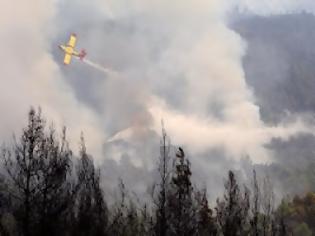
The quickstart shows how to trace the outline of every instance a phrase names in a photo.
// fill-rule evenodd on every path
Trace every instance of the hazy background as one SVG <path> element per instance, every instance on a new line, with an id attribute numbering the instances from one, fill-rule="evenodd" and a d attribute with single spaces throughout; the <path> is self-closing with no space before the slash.
<path id="1" fill-rule="evenodd" d="M 84 131 L 88 150 L 103 170 L 103 184 L 109 188 L 116 186 L 118 177 L 123 177 L 131 190 L 139 193 L 144 192 L 152 182 L 159 152 L 159 143 L 162 118 L 173 145 L 183 146 L 192 162 L 194 182 L 199 185 L 207 185 L 213 198 L 220 194 L 224 174 L 231 168 L 238 170 L 241 177 L 245 179 L 254 165 L 263 174 L 273 175 L 279 193 L 301 192 L 314 187 L 301 183 L 298 189 L 287 183 L 291 172 L 302 171 L 314 161 L 313 149 L 314 139 L 314 76 L 315 3 L 311 1 L 277 1 L 242 1 L 196 0 L 176 1 L 156 0 L 62 1 L 54 0 L 48 1 L 34 0 L 27 2 L 5 0 L 0 2 L 2 13 L 0 17 L 0 50 L 3 56 L 0 60 L 1 81 L 0 92 L 0 107 L 1 111 L 0 138 L 7 143 L 13 132 L 18 133 L 25 123 L 27 111 L 31 105 L 41 106 L 45 116 L 57 126 L 67 125 L 72 149 L 77 150 L 80 132 Z M 77 49 L 85 48 L 90 60 L 120 74 L 114 76 L 105 73 L 75 59 L 69 67 L 62 64 L 63 55 L 56 46 L 61 43 L 66 43 L 72 31 L 78 35 Z"/>

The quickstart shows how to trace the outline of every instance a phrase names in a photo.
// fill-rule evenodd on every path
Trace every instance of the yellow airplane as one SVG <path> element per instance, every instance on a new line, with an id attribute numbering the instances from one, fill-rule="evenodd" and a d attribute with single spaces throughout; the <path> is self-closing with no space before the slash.
<path id="1" fill-rule="evenodd" d="M 67 45 L 59 45 L 59 48 L 65 53 L 64 60 L 64 64 L 66 65 L 70 64 L 72 56 L 75 56 L 81 59 L 82 60 L 86 55 L 86 53 L 84 49 L 83 49 L 79 52 L 78 53 L 75 49 L 76 40 L 77 40 L 76 34 L 72 33 L 68 42 Z"/>

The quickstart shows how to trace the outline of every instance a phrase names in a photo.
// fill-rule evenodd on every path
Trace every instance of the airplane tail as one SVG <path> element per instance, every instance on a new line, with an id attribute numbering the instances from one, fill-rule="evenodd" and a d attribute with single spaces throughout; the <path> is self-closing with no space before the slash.
<path id="1" fill-rule="evenodd" d="M 79 56 L 80 60 L 84 60 L 83 59 L 86 55 L 87 54 L 85 50 L 86 49 L 82 49 L 79 54 Z"/>

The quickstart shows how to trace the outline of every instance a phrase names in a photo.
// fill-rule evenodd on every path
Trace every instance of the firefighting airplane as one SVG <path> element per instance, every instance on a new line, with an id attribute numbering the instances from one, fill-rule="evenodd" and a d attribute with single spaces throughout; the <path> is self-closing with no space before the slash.
<path id="1" fill-rule="evenodd" d="M 75 46 L 77 38 L 76 39 L 76 34 L 72 33 L 68 42 L 67 45 L 59 45 L 59 48 L 65 53 L 64 60 L 64 64 L 66 65 L 70 64 L 72 56 L 74 56 L 80 58 L 82 61 L 86 54 L 86 53 L 84 49 L 83 49 L 79 52 L 78 53 L 75 49 Z"/>

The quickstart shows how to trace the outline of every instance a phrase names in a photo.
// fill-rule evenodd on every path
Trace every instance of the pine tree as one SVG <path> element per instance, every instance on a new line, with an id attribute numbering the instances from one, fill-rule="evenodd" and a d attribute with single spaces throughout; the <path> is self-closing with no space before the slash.
<path id="1" fill-rule="evenodd" d="M 155 235 L 154 234 L 154 226 L 153 219 L 148 209 L 147 204 L 143 204 L 145 205 L 140 209 L 139 224 L 139 236 Z"/>
<path id="2" fill-rule="evenodd" d="M 246 187 L 243 195 L 240 189 L 234 174 L 232 171 L 229 171 L 229 177 L 225 184 L 225 192 L 223 200 L 217 200 L 216 215 L 217 221 L 224 236 L 234 236 L 245 235 L 246 231 L 246 227 L 248 218 L 248 213 L 250 205 L 249 200 L 249 192 Z"/>
<path id="3" fill-rule="evenodd" d="M 119 202 L 116 202 L 116 206 L 112 209 L 111 222 L 110 220 L 109 231 L 109 235 L 122 236 L 124 236 L 128 230 L 126 226 L 126 217 L 128 209 L 126 202 L 127 195 L 127 191 L 124 182 L 120 178 L 119 183 L 119 194 L 120 194 L 119 198 Z"/>
<path id="4" fill-rule="evenodd" d="M 260 234 L 259 222 L 260 204 L 260 191 L 257 179 L 256 171 L 254 169 L 253 171 L 253 196 L 252 200 L 253 204 L 252 205 L 252 209 L 251 214 L 252 212 L 251 226 L 252 230 L 251 234 L 254 236 L 259 236 Z"/>
<path id="5" fill-rule="evenodd" d="M 264 178 L 263 183 L 261 197 L 262 215 L 263 213 L 262 220 L 262 235 L 265 236 L 271 235 L 275 235 L 275 220 L 273 215 L 274 209 L 274 195 L 271 182 L 268 176 Z"/>
<path id="6" fill-rule="evenodd" d="M 39 171 L 38 169 L 39 176 L 37 176 L 38 186 L 40 192 L 37 198 L 37 206 L 40 217 L 40 234 L 52 235 L 59 234 L 64 231 L 64 214 L 71 205 L 71 196 L 68 179 L 71 169 L 71 151 L 66 140 L 66 132 L 64 127 L 62 138 L 60 144 L 56 137 L 54 128 L 51 127 L 49 133 L 44 139 L 39 162 Z"/>
<path id="7" fill-rule="evenodd" d="M 4 164 L 8 174 L 11 185 L 10 194 L 15 198 L 17 207 L 15 215 L 23 235 L 41 235 L 44 233 L 47 235 L 53 235 L 63 231 L 63 214 L 69 206 L 67 177 L 71 169 L 71 152 L 67 145 L 65 130 L 61 142 L 56 139 L 55 130 L 52 126 L 47 134 L 45 131 L 45 122 L 41 115 L 40 109 L 36 114 L 35 109 L 31 109 L 28 118 L 28 126 L 23 131 L 19 142 L 15 138 L 13 149 L 3 149 Z"/>
<path id="8" fill-rule="evenodd" d="M 170 193 L 168 197 L 169 216 L 170 228 L 170 235 L 183 236 L 188 235 L 192 235 L 196 232 L 195 224 L 194 220 L 195 216 L 192 197 L 193 191 L 192 185 L 190 179 L 191 178 L 190 163 L 185 157 L 183 149 L 179 147 L 176 157 L 173 176 L 172 176 Z"/>
<path id="9" fill-rule="evenodd" d="M 16 216 L 21 229 L 21 233 L 26 236 L 31 235 L 31 229 L 35 222 L 33 216 L 35 215 L 32 205 L 35 204 L 36 197 L 39 192 L 39 189 L 37 185 L 37 181 L 40 159 L 40 155 L 38 155 L 38 151 L 42 147 L 42 143 L 44 139 L 44 121 L 41 116 L 40 113 L 36 114 L 34 109 L 31 109 L 28 118 L 28 126 L 24 129 L 21 137 L 18 142 L 15 138 L 13 150 L 6 149 L 3 152 L 5 163 L 5 168 L 8 174 L 13 187 L 11 190 L 11 194 L 18 200 L 19 206 Z"/>
<path id="10" fill-rule="evenodd" d="M 91 158 L 87 155 L 84 139 L 82 134 L 81 138 L 80 159 L 78 169 L 79 190 L 78 192 L 77 199 L 78 203 L 77 224 L 75 232 L 75 235 L 86 235 L 97 236 L 106 235 L 106 229 L 108 217 L 107 208 L 100 185 L 100 171 L 95 169 L 94 164 Z"/>
<path id="11" fill-rule="evenodd" d="M 159 182 L 155 189 L 157 193 L 153 191 L 152 196 L 153 194 L 153 201 L 155 205 L 155 216 L 156 220 L 155 225 L 155 234 L 158 236 L 166 236 L 168 231 L 169 227 L 167 216 L 168 216 L 167 203 L 167 197 L 169 188 L 170 180 L 170 174 L 169 167 L 170 155 L 169 157 L 170 149 L 170 141 L 165 130 L 162 122 L 162 136 L 160 148 L 160 156 L 158 166 L 159 178 Z"/>
<path id="12" fill-rule="evenodd" d="M 200 236 L 214 236 L 217 234 L 217 230 L 215 222 L 215 218 L 213 216 L 213 212 L 211 208 L 209 206 L 207 196 L 207 190 L 205 189 L 196 193 L 197 211 L 197 235 Z"/>

